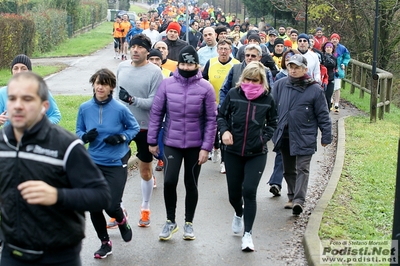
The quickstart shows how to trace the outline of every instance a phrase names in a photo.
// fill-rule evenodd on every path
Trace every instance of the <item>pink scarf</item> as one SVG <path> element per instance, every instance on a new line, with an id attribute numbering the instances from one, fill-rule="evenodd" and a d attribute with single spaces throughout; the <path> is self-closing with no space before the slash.
<path id="1" fill-rule="evenodd" d="M 265 92 L 265 90 L 263 86 L 263 84 L 244 83 L 243 83 L 242 82 L 241 87 L 245 95 L 248 100 L 253 100 L 257 98 L 263 93 Z"/>

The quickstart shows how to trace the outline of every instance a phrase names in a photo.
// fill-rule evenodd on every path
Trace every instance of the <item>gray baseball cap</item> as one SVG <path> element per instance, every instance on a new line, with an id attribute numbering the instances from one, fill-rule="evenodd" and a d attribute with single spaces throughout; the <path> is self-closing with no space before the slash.
<path id="1" fill-rule="evenodd" d="M 303 56 L 299 54 L 294 54 L 296 55 L 291 56 L 289 61 L 288 64 L 291 64 L 292 63 L 305 68 L 307 67 L 307 59 Z"/>

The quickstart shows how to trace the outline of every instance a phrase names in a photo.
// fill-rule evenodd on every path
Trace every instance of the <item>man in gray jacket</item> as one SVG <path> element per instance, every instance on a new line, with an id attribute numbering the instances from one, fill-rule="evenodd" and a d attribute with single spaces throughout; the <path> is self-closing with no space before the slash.
<path id="1" fill-rule="evenodd" d="M 307 74 L 307 61 L 304 56 L 297 54 L 291 57 L 288 66 L 288 77 L 278 80 L 274 85 L 272 93 L 278 107 L 278 127 L 274 133 L 273 140 L 275 146 L 274 151 L 280 149 L 282 156 L 284 168 L 284 175 L 288 188 L 288 195 L 289 201 L 285 206 L 286 209 L 293 209 L 293 215 L 298 215 L 303 212 L 309 177 L 310 161 L 317 147 L 317 139 L 318 127 L 322 132 L 321 143 L 323 147 L 331 143 L 332 139 L 331 126 L 331 121 L 324 93 L 321 89 L 318 83 Z"/>

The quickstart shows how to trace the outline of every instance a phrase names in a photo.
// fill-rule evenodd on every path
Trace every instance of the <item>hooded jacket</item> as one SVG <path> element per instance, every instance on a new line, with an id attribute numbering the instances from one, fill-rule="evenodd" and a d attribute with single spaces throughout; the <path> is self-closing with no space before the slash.
<path id="1" fill-rule="evenodd" d="M 318 127 L 322 132 L 321 142 L 325 144 L 330 144 L 332 140 L 331 121 L 325 96 L 323 91 L 318 84 L 313 84 L 303 88 L 290 83 L 287 77 L 275 82 L 273 90 L 273 97 L 276 101 L 278 113 L 278 126 L 274 134 L 273 139 L 275 146 L 274 151 L 280 148 L 280 142 L 283 136 L 283 132 L 287 129 L 289 134 L 290 152 L 290 156 L 303 155 L 310 155 L 314 154 L 317 147 L 317 141 Z"/>
<path id="2" fill-rule="evenodd" d="M 195 76 L 189 78 L 185 78 L 180 75 L 177 68 L 172 77 L 164 79 L 160 85 L 157 92 L 151 109 L 149 127 L 147 139 L 149 145 L 157 146 L 157 137 L 160 130 L 165 115 L 164 132 L 163 141 L 165 145 L 181 149 L 199 147 L 204 150 L 211 151 L 213 146 L 217 127 L 216 124 L 216 99 L 215 92 L 211 84 L 202 78 L 202 74 L 200 70 Z"/>

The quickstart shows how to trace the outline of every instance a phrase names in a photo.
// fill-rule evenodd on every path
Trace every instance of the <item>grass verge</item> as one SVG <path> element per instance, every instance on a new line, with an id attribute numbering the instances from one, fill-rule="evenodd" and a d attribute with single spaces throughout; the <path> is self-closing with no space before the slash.
<path id="1" fill-rule="evenodd" d="M 50 66 L 34 66 L 32 67 L 32 71 L 38 74 L 43 77 L 47 76 L 54 73 L 58 72 L 66 68 L 68 66 L 64 65 L 54 65 Z M 1 69 L 0 72 L 0 87 L 5 86 L 6 86 L 8 82 L 12 75 L 10 69 L 6 68 L 8 69 Z"/>
<path id="2" fill-rule="evenodd" d="M 400 134 L 400 110 L 392 104 L 390 113 L 385 113 L 384 120 L 379 120 L 375 123 L 370 123 L 369 117 L 350 117 L 345 120 L 346 140 L 346 150 L 343 171 L 334 195 L 323 215 L 319 236 L 324 240 L 337 240 L 341 239 L 352 240 L 375 240 L 379 239 L 390 240 L 392 230 L 397 161 L 397 148 Z M 363 99 L 359 98 L 357 92 L 351 95 L 348 89 L 341 91 L 341 96 L 352 103 L 365 112 L 369 112 L 369 94 Z"/>
<path id="3" fill-rule="evenodd" d="M 42 54 L 37 54 L 37 53 L 33 55 L 34 58 L 41 57 L 52 57 L 77 56 L 88 55 L 98 50 L 103 48 L 109 44 L 113 41 L 112 32 L 112 22 L 104 22 L 92 30 L 69 39 L 57 46 L 55 50 Z"/>

